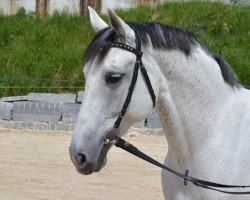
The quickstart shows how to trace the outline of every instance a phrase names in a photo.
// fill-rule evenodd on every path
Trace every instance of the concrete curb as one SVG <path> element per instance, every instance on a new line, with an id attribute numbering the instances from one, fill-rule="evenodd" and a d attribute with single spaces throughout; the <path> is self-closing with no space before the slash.
<path id="1" fill-rule="evenodd" d="M 61 131 L 68 132 L 73 130 L 82 101 L 84 97 L 84 91 L 81 91 L 76 94 L 71 94 L 35 93 L 31 93 L 25 96 L 4 97 L 0 99 L 0 128 L 21 129 L 25 129 L 42 131 L 46 131 L 50 130 L 55 131 Z M 157 114 L 154 110 L 149 117 L 146 129 L 143 122 L 138 123 L 131 129 L 134 131 L 144 135 L 163 135 L 163 130 Z"/>

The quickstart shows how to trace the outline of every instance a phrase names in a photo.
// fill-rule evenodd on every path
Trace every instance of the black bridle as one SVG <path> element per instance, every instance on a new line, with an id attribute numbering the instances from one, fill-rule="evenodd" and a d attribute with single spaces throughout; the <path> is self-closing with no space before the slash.
<path id="1" fill-rule="evenodd" d="M 150 162 L 150 163 L 168 171 L 184 179 L 184 185 L 187 185 L 187 182 L 191 182 L 196 186 L 224 193 L 231 194 L 250 194 L 250 191 L 243 192 L 231 191 L 222 190 L 217 188 L 249 188 L 250 186 L 231 185 L 221 184 L 213 182 L 203 180 L 188 176 L 189 171 L 187 169 L 184 174 L 180 173 L 162 164 L 148 156 L 129 143 L 119 137 L 114 137 L 114 134 L 118 129 L 123 118 L 125 114 L 131 100 L 134 88 L 137 80 L 139 68 L 143 77 L 146 83 L 147 87 L 152 99 L 154 108 L 156 103 L 156 98 L 150 80 L 148 76 L 147 71 L 144 67 L 141 59 L 143 54 L 141 50 L 141 44 L 139 36 L 135 32 L 136 36 L 136 49 L 132 47 L 122 43 L 115 42 L 111 44 L 111 47 L 118 48 L 134 53 L 136 56 L 136 60 L 133 74 L 132 79 L 125 102 L 124 103 L 122 109 L 113 126 L 110 130 L 110 132 L 114 132 L 109 136 L 113 135 L 113 137 L 106 138 L 105 144 L 113 143 L 116 146 L 121 148 L 146 161 Z"/>
<path id="2" fill-rule="evenodd" d="M 139 68 L 141 72 L 147 86 L 149 92 L 151 96 L 153 104 L 153 107 L 155 107 L 156 102 L 156 98 L 150 80 L 148 76 L 147 71 L 143 65 L 142 61 L 141 57 L 142 58 L 143 53 L 141 50 L 141 43 L 139 37 L 140 36 L 136 36 L 136 49 L 132 47 L 122 43 L 115 42 L 111 44 L 111 47 L 119 48 L 130 52 L 136 55 L 136 60 L 133 73 L 132 80 L 128 90 L 128 93 L 126 99 L 124 103 L 121 111 L 120 114 L 114 124 L 114 128 L 119 128 L 121 121 L 125 114 L 132 97 L 133 91 L 137 80 L 138 74 L 138 72 Z"/>

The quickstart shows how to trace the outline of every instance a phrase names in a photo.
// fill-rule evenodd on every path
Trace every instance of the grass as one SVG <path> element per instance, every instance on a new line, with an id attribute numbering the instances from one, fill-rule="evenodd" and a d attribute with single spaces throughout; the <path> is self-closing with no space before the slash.
<path id="1" fill-rule="evenodd" d="M 8 16 L 0 16 L 0 96 L 21 95 L 31 92 L 76 92 L 84 87 L 83 82 L 60 82 L 59 79 L 76 80 L 84 80 L 82 73 L 82 56 L 84 51 L 94 34 L 88 20 L 84 17 L 62 13 L 56 13 L 52 16 L 44 19 L 38 17 L 32 13 L 27 14 L 21 9 L 16 15 Z M 128 21 L 156 21 L 181 27 L 195 33 L 201 41 L 209 47 L 214 52 L 221 54 L 231 65 L 236 72 L 240 80 L 243 84 L 250 85 L 250 7 L 224 5 L 219 3 L 199 2 L 190 2 L 172 3 L 170 2 L 153 8 L 142 6 L 127 11 L 119 10 L 117 12 L 122 18 Z M 22 78 L 40 78 L 44 80 L 27 80 Z M 18 78 L 18 80 L 11 80 L 1 79 L 4 78 Z M 107 20 L 106 16 L 102 17 Z"/>

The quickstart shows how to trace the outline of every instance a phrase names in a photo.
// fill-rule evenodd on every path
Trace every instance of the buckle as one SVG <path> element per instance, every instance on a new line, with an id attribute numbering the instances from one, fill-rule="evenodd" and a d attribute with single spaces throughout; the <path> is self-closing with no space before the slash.
<path id="1" fill-rule="evenodd" d="M 143 53 L 143 52 L 139 50 L 138 52 L 137 50 L 137 55 L 141 57 L 142 57 Z"/>

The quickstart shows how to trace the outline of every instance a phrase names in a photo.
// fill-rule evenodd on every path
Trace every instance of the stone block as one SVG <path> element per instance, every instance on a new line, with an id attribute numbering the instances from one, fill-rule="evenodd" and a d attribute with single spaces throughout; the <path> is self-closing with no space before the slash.
<path id="1" fill-rule="evenodd" d="M 34 127 L 34 130 L 38 130 L 42 131 L 43 129 L 43 123 L 36 123 Z"/>
<path id="2" fill-rule="evenodd" d="M 61 118 L 61 114 L 40 114 L 24 113 L 13 113 L 13 120 L 18 121 L 28 121 L 45 122 L 59 122 L 60 118 Z"/>
<path id="3" fill-rule="evenodd" d="M 74 124 L 70 123 L 68 124 L 63 124 L 63 129 L 62 130 L 67 132 L 72 131 L 73 131 L 74 127 Z"/>
<path id="4" fill-rule="evenodd" d="M 11 120 L 12 116 L 13 103 L 5 102 L 0 102 L 0 119 Z"/>
<path id="5" fill-rule="evenodd" d="M 144 125 L 145 121 L 146 120 L 144 120 L 133 125 L 133 127 L 138 128 L 152 128 L 150 129 L 158 128 L 162 128 L 162 127 L 158 114 L 156 113 L 157 112 L 153 110 L 151 114 L 148 116 L 147 120 L 147 124 L 146 126 Z"/>
<path id="6" fill-rule="evenodd" d="M 41 114 L 57 114 L 62 112 L 62 107 L 63 103 L 42 102 L 25 101 L 22 101 L 18 102 L 14 102 L 13 105 L 13 113 L 24 113 Z"/>
<path id="7" fill-rule="evenodd" d="M 62 116 L 62 122 L 66 124 L 71 123 L 76 123 L 77 117 L 71 116 L 73 117 Z"/>
<path id="8" fill-rule="evenodd" d="M 12 96 L 8 97 L 4 97 L 0 99 L 0 101 L 4 102 L 8 102 L 21 101 L 27 101 L 28 100 L 28 96 Z"/>
<path id="9" fill-rule="evenodd" d="M 162 128 L 162 127 L 158 114 L 155 112 L 157 111 L 153 111 L 151 115 L 147 118 L 147 128 Z"/>
<path id="10" fill-rule="evenodd" d="M 75 126 L 74 122 L 73 124 L 72 122 L 69 126 L 69 131 L 73 131 Z"/>
<path id="11" fill-rule="evenodd" d="M 62 106 L 62 114 L 65 115 L 70 115 L 77 116 L 79 112 L 81 104 L 73 103 L 64 103 Z"/>
<path id="12" fill-rule="evenodd" d="M 30 93 L 28 96 L 28 100 L 31 101 L 37 101 L 54 102 L 58 102 L 75 103 L 76 101 L 76 94 L 69 94 L 65 93 L 61 94 L 45 93 Z"/>
<path id="13" fill-rule="evenodd" d="M 79 91 L 77 95 L 76 103 L 77 102 L 82 103 L 84 96 L 84 91 Z"/>
<path id="14" fill-rule="evenodd" d="M 31 121 L 27 122 L 26 123 L 26 128 L 29 129 L 34 130 L 36 123 Z"/>
<path id="15" fill-rule="evenodd" d="M 63 131 L 69 131 L 69 124 L 63 124 Z"/>
<path id="16" fill-rule="evenodd" d="M 44 131 L 48 130 L 48 123 L 44 122 L 40 122 L 26 121 L 15 121 L 16 125 L 15 128 L 21 129 L 25 129 L 34 130 Z"/>
<path id="17" fill-rule="evenodd" d="M 27 128 L 30 129 L 42 131 L 46 131 L 49 130 L 48 125 L 48 123 L 44 122 L 26 122 L 27 124 Z"/>
<path id="18" fill-rule="evenodd" d="M 18 128 L 25 129 L 27 128 L 27 122 L 25 121 L 16 122 L 18 123 Z M 33 129 L 32 125 L 31 127 L 28 128 Z"/>
<path id="19" fill-rule="evenodd" d="M 62 119 L 63 123 L 75 123 L 80 109 L 81 104 L 77 103 L 64 103 L 62 110 Z"/>
<path id="20" fill-rule="evenodd" d="M 12 128 L 13 130 L 14 126 L 14 121 L 2 120 L 0 120 L 0 127 L 3 128 L 7 128 L 11 129 Z"/>
<path id="21" fill-rule="evenodd" d="M 42 102 L 22 101 L 20 102 L 14 102 L 13 105 L 13 111 L 12 109 L 13 114 L 12 116 L 14 121 L 29 121 L 48 122 L 58 122 L 61 118 L 62 107 L 62 103 Z"/>
<path id="22" fill-rule="evenodd" d="M 53 122 L 49 122 L 48 125 L 48 129 L 51 130 L 59 131 L 63 130 L 63 123 L 61 122 L 55 122 L 57 123 Z"/>

